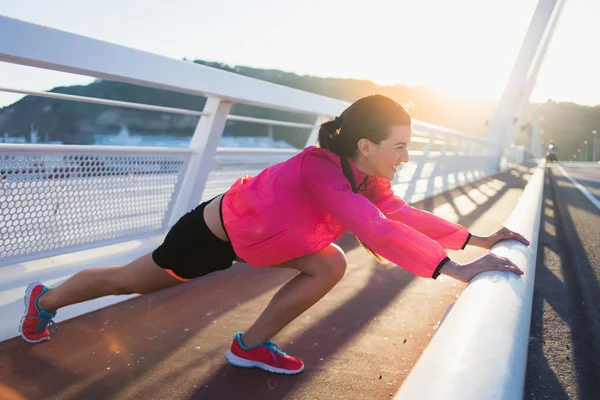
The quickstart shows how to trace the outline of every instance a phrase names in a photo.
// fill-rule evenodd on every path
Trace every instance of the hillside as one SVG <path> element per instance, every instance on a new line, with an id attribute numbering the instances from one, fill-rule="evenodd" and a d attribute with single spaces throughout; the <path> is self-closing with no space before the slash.
<path id="1" fill-rule="evenodd" d="M 133 134 L 166 135 L 186 137 L 192 134 L 197 121 L 195 117 L 184 116 L 27 96 L 17 102 L 0 110 L 0 135 L 19 136 L 28 136 L 32 122 L 43 139 L 60 140 L 68 144 L 92 144 L 94 133 L 115 133 L 125 124 Z M 441 95 L 425 87 L 410 87 L 405 85 L 379 86 L 370 81 L 362 80 L 304 76 L 277 70 L 224 65 L 219 63 L 196 60 L 194 62 L 235 73 L 343 100 L 350 101 L 369 94 L 378 93 L 390 96 L 403 104 L 410 104 L 410 113 L 415 118 L 475 135 L 482 135 L 496 105 L 491 101 L 456 99 Z M 569 156 L 583 140 L 591 140 L 591 130 L 600 130 L 600 107 L 587 107 L 569 103 L 555 103 L 550 101 L 539 106 L 539 110 L 545 135 L 554 138 L 562 158 Z M 198 110 L 202 109 L 205 98 L 104 80 L 98 80 L 86 86 L 56 87 L 53 92 Z M 274 119 L 312 123 L 312 117 L 292 113 L 236 104 L 232 110 L 232 114 Z M 267 126 L 244 123 L 229 122 L 226 128 L 227 134 L 238 136 L 261 136 L 267 134 Z M 274 138 L 285 140 L 299 148 L 306 140 L 307 131 L 276 126 L 272 131 Z"/>

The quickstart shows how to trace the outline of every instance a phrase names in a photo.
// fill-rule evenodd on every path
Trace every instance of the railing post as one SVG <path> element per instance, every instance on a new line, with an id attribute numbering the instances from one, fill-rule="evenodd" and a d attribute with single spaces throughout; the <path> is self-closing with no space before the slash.
<path id="1" fill-rule="evenodd" d="M 209 96 L 205 105 L 204 110 L 208 115 L 200 118 L 190 143 L 190 148 L 194 151 L 180 185 L 180 191 L 174 203 L 169 219 L 169 227 L 173 225 L 184 213 L 196 207 L 200 202 L 217 150 L 232 104 L 233 103 Z"/>
<path id="2" fill-rule="evenodd" d="M 478 179 L 480 174 L 486 175 L 486 167 L 485 163 L 487 151 L 487 146 L 485 146 L 480 142 L 476 141 L 474 145 L 474 156 L 477 162 Z"/>
<path id="3" fill-rule="evenodd" d="M 440 173 L 443 169 L 443 160 L 445 156 L 447 148 L 447 138 L 448 134 L 446 132 L 443 137 L 444 137 L 444 143 L 435 162 L 433 170 L 429 180 L 428 181 L 427 188 L 425 193 L 425 197 L 430 197 L 436 195 L 435 179 L 440 175 Z M 432 132 L 431 137 L 432 147 L 434 142 L 438 139 L 438 135 Z M 444 182 L 444 177 L 442 174 L 442 179 Z"/>
<path id="4" fill-rule="evenodd" d="M 469 149 L 469 156 L 472 157 L 476 155 L 477 144 L 476 141 L 472 140 L 470 140 Z"/>
<path id="5" fill-rule="evenodd" d="M 453 166 L 452 170 L 455 180 L 454 185 L 449 189 L 453 189 L 460 186 L 462 182 L 460 180 L 459 174 L 463 171 L 464 151 L 464 145 L 465 141 L 462 137 L 458 137 L 455 148 L 454 154 L 456 158 L 454 159 L 452 164 Z"/>
<path id="6" fill-rule="evenodd" d="M 433 142 L 435 139 L 435 134 L 428 132 L 428 141 L 425 146 L 422 157 L 421 161 L 417 165 L 415 171 L 412 176 L 404 197 L 404 200 L 408 203 L 412 203 L 412 197 L 416 190 L 416 185 L 420 178 L 423 170 L 424 166 L 428 159 L 430 150 L 431 150 Z"/>
<path id="7" fill-rule="evenodd" d="M 468 164 L 468 168 L 466 168 L 465 175 L 467 179 L 467 182 L 471 182 L 476 179 L 478 174 L 476 173 L 478 165 L 475 158 L 476 154 L 477 143 L 472 139 L 468 141 L 468 158 L 467 156 Z"/>
<path id="8" fill-rule="evenodd" d="M 320 125 L 327 121 L 327 117 L 323 115 L 321 115 L 316 118 L 314 126 L 307 140 L 305 147 L 308 147 L 313 145 L 316 144 L 318 138 L 318 134 L 320 129 Z"/>
<path id="9" fill-rule="evenodd" d="M 450 135 L 447 131 L 444 135 L 444 143 L 442 148 L 440 152 L 440 158 L 436 166 L 439 167 L 439 171 L 444 171 L 442 177 L 443 181 L 442 186 L 442 192 L 446 192 L 448 189 L 448 177 L 449 171 L 444 167 L 449 164 L 447 162 L 447 152 L 449 147 Z"/>

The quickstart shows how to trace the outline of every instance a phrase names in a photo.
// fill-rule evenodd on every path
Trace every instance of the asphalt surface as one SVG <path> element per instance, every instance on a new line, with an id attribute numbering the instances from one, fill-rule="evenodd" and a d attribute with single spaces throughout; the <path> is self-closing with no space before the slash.
<path id="1" fill-rule="evenodd" d="M 551 163 L 546 171 L 546 177 L 536 272 L 525 394 L 525 399 L 600 399 L 600 210 L 576 188 L 574 184 L 564 176 L 559 166 Z M 563 163 L 562 168 L 595 196 L 600 199 L 600 166 Z"/>
<path id="2" fill-rule="evenodd" d="M 234 334 L 247 328 L 259 314 L 279 287 L 294 275 L 293 271 L 267 268 L 257 269 L 244 264 L 153 294 L 138 297 L 59 324 L 60 331 L 48 342 L 32 346 L 18 338 L 0 343 L 0 399 L 282 399 L 388 399 L 395 393 L 430 340 L 440 320 L 464 288 L 464 284 L 445 277 L 435 280 L 419 278 L 393 265 L 379 265 L 371 259 L 349 234 L 338 241 L 348 254 L 349 264 L 345 277 L 327 296 L 293 322 L 273 339 L 285 350 L 303 359 L 307 368 L 302 374 L 295 376 L 274 375 L 258 370 L 239 369 L 227 364 L 224 356 Z M 477 235 L 489 234 L 500 228 L 513 209 L 533 169 L 519 168 L 440 195 L 416 205 L 464 225 Z M 484 253 L 481 249 L 469 247 L 465 251 L 449 252 L 452 258 L 464 263 Z M 2 321 L 16 326 L 19 321 Z"/>

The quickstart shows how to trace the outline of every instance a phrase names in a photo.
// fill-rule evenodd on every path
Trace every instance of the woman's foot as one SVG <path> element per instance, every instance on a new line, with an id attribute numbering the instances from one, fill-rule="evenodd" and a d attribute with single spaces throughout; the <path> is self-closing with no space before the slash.
<path id="1" fill-rule="evenodd" d="M 49 313 L 38 308 L 38 299 L 49 289 L 40 282 L 33 282 L 27 287 L 24 300 L 25 304 L 25 313 L 21 320 L 19 328 L 21 336 L 26 342 L 33 343 L 39 343 L 50 339 L 50 331 L 47 327 L 52 326 L 57 332 L 58 328 L 52 319 L 56 316 L 56 313 Z"/>
<path id="2" fill-rule="evenodd" d="M 304 365 L 300 359 L 288 355 L 279 348 L 279 347 L 269 340 L 265 343 L 261 343 L 248 347 L 243 344 L 242 339 L 242 332 L 236 334 L 233 340 L 230 351 L 226 352 L 226 359 L 233 365 L 246 368 L 259 368 L 269 372 L 284 374 L 297 374 L 303 371 Z"/>

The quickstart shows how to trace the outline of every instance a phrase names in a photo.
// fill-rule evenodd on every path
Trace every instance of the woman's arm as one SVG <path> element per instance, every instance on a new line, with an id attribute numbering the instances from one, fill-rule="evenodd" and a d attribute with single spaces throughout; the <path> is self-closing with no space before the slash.
<path id="1" fill-rule="evenodd" d="M 402 199 L 394 195 L 390 182 L 382 178 L 377 177 L 373 177 L 373 186 L 369 195 L 372 201 L 388 218 L 402 222 L 426 235 L 436 241 L 445 248 L 456 250 L 463 249 L 473 239 L 467 229 L 458 224 L 453 223 L 426 211 L 417 209 L 409 205 Z"/>
<path id="2" fill-rule="evenodd" d="M 330 160 L 314 155 L 307 155 L 303 161 L 301 174 L 302 184 L 322 206 L 350 231 L 358 237 L 374 251 L 383 257 L 417 275 L 424 277 L 437 277 L 442 266 L 448 259 L 447 255 L 442 246 L 429 237 L 401 222 L 387 218 L 371 201 L 361 194 L 353 193 L 349 183 L 338 166 Z"/>

